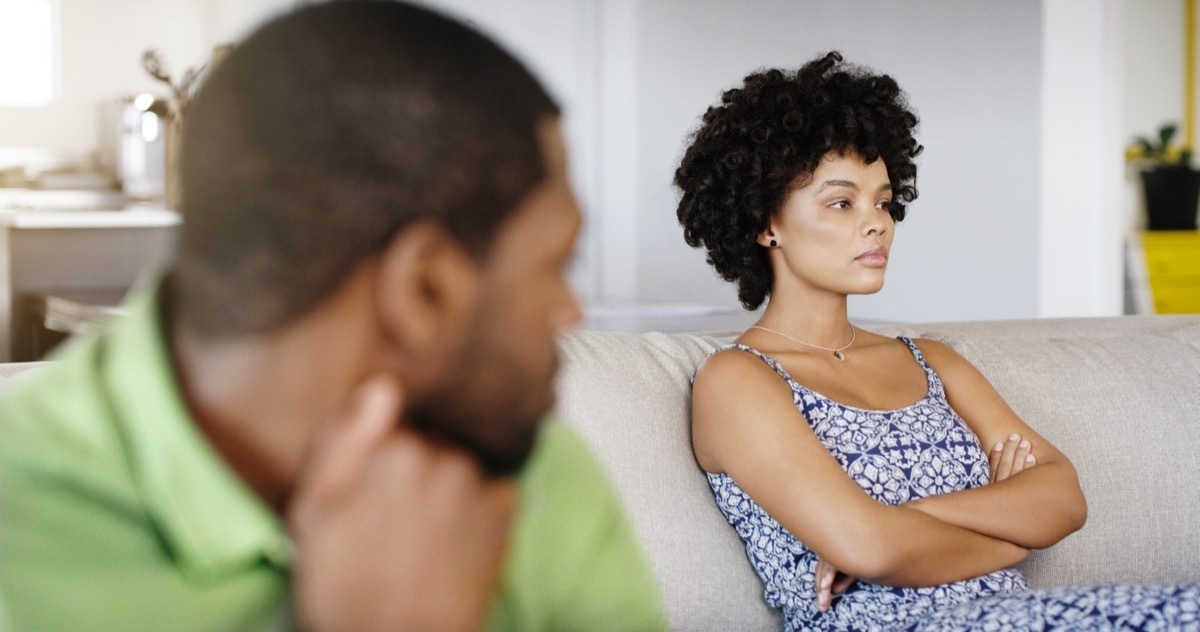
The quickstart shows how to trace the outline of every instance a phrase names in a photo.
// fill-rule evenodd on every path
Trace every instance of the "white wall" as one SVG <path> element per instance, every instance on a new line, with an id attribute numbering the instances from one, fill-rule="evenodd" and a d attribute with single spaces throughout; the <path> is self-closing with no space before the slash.
<path id="1" fill-rule="evenodd" d="M 563 18 L 556 26 L 576 38 L 565 43 L 545 21 L 546 2 L 509 0 L 501 5 L 469 0 L 430 2 L 476 18 L 479 25 L 526 53 L 568 106 L 570 120 L 587 122 L 589 130 L 575 129 L 576 176 L 591 215 L 582 283 L 594 300 L 684 301 L 736 305 L 736 292 L 712 274 L 701 253 L 685 246 L 674 213 L 676 194 L 669 182 L 687 136 L 706 107 L 751 70 L 772 65 L 794 67 L 833 47 L 842 50 L 848 59 L 892 73 L 907 90 L 922 119 L 921 196 L 899 230 L 888 287 L 879 295 L 854 301 L 852 309 L 857 317 L 885 320 L 939 320 L 1035 316 L 1038 309 L 1038 165 L 1041 82 L 1041 4 L 1035 0 L 995 3 L 964 3 L 953 0 L 930 0 L 902 5 L 861 0 L 831 3 L 760 0 L 732 4 L 718 0 L 613 0 L 597 3 L 578 0 L 554 3 Z M 522 10 L 539 24 L 532 28 L 511 17 Z M 570 72 L 596 77 L 593 88 Z M 580 30 L 579 20 L 593 21 Z"/>
<path id="2" fill-rule="evenodd" d="M 647 50 L 639 62 L 640 143 L 639 215 L 642 219 L 640 295 L 732 303 L 734 291 L 706 273 L 702 255 L 685 247 L 674 218 L 675 194 L 667 187 L 687 133 L 721 90 L 736 84 L 748 71 L 765 66 L 795 67 L 832 48 L 840 49 L 849 61 L 866 64 L 893 75 L 907 92 L 920 117 L 919 199 L 911 205 L 908 219 L 898 226 L 886 288 L 876 296 L 851 299 L 853 316 L 900 321 L 1015 317 L 1036 314 L 1036 258 L 1038 169 L 1037 165 L 1040 83 L 1040 3 L 1033 1 L 966 3 L 955 0 L 928 0 L 918 3 L 882 3 L 865 0 L 831 3 L 775 1 L 744 4 L 681 1 L 644 3 L 639 26 Z"/>
<path id="3" fill-rule="evenodd" d="M 830 47 L 897 77 L 921 117 L 920 197 L 900 226 L 888 284 L 880 295 L 852 300 L 852 313 L 859 318 L 908 321 L 1104 314 L 1119 311 L 1120 254 L 1113 249 L 1132 217 L 1135 196 L 1120 168 L 1119 150 L 1134 132 L 1148 131 L 1180 108 L 1180 0 L 1015 0 L 991 3 L 930 0 L 915 2 L 753 0 L 422 0 L 469 19 L 507 44 L 532 66 L 564 104 L 576 186 L 590 216 L 575 281 L 593 301 L 689 301 L 736 305 L 734 290 L 713 276 L 700 253 L 685 246 L 674 217 L 675 195 L 669 180 L 688 134 L 705 108 L 748 72 L 767 65 L 796 67 Z M 0 109 L 0 145 L 35 145 L 86 153 L 96 146 L 98 102 L 122 94 L 158 88 L 140 69 L 140 53 L 157 45 L 175 70 L 205 60 L 213 44 L 227 40 L 294 0 L 58 0 L 64 45 L 62 94 L 53 106 L 39 110 Z"/>
<path id="4" fill-rule="evenodd" d="M 1185 62 L 1184 47 L 1184 0 L 1122 0 L 1120 6 L 1123 37 L 1121 79 L 1123 85 L 1121 135 L 1125 144 L 1137 136 L 1154 137 L 1161 125 L 1170 121 L 1180 125 L 1178 140 L 1183 140 Z M 1145 226 L 1144 208 L 1139 181 L 1135 169 L 1126 169 L 1120 194 L 1122 198 L 1122 229 L 1128 232 Z M 1192 123 L 1200 127 L 1200 119 Z"/>
<path id="5" fill-rule="evenodd" d="M 1123 37 L 1121 79 L 1124 87 L 1122 131 L 1127 140 L 1136 135 L 1153 135 L 1164 122 L 1179 122 L 1183 115 L 1184 11 L 1183 0 L 1123 0 L 1119 3 L 1122 25 L 1121 32 Z"/>
<path id="6" fill-rule="evenodd" d="M 1090 0 L 1056 0 L 1045 3 L 1043 34 L 1044 41 L 1041 158 L 1039 317 L 1119 315 L 1123 310 L 1122 259 L 1127 209 L 1123 199 L 1124 158 L 1120 91 L 1123 41 L 1120 3 Z"/>
<path id="7" fill-rule="evenodd" d="M 146 92 L 166 94 L 164 87 L 146 74 L 141 65 L 141 55 L 147 48 L 158 48 L 173 77 L 178 77 L 186 68 L 206 63 L 214 45 L 240 34 L 251 24 L 279 8 L 290 6 L 290 0 L 55 0 L 61 55 L 57 63 L 60 72 L 55 97 L 50 106 L 31 108 L 0 107 L 0 146 L 39 147 L 77 157 L 89 157 L 100 144 L 102 104 L 122 96 Z"/>

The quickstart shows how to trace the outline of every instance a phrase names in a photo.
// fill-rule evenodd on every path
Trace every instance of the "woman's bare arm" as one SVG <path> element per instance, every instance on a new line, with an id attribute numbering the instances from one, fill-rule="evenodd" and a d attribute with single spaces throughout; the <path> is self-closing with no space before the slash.
<path id="1" fill-rule="evenodd" d="M 908 506 L 887 506 L 870 497 L 856 484 L 824 447 L 794 405 L 790 388 L 762 361 L 745 352 L 730 350 L 712 356 L 698 372 L 693 389 L 693 447 L 700 465 L 709 472 L 726 472 L 764 509 L 817 554 L 844 573 L 876 583 L 901 586 L 931 586 L 977 576 L 1015 565 L 1027 556 L 1027 548 L 940 520 Z"/>
<path id="2" fill-rule="evenodd" d="M 906 505 L 943 521 L 1031 549 L 1048 547 L 1082 527 L 1086 519 L 1087 507 L 1075 469 L 1066 456 L 1022 421 L 978 370 L 946 345 L 928 340 L 919 340 L 918 345 L 942 379 L 949 402 L 980 440 L 985 450 L 990 451 L 998 444 L 1005 445 L 1014 434 L 1020 440 L 1029 442 L 1028 452 L 1034 456 L 1036 467 L 1028 467 L 1018 474 L 982 487 L 917 500 Z"/>

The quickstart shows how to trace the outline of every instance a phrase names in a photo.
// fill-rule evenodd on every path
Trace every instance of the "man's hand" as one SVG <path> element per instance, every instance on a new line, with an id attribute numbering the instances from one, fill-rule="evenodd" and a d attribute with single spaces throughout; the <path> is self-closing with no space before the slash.
<path id="1" fill-rule="evenodd" d="M 990 474 L 990 482 L 996 482 L 1004 480 L 1036 465 L 1036 457 L 1032 454 L 1030 443 L 1016 434 L 1011 434 L 1007 441 L 996 443 L 988 454 Z"/>
<path id="2" fill-rule="evenodd" d="M 293 587 L 300 625 L 309 630 L 477 630 L 484 621 L 501 567 L 516 499 L 515 483 L 485 479 L 479 466 L 468 454 L 428 441 L 400 423 L 401 397 L 399 386 L 390 378 L 375 377 L 361 387 L 343 418 L 335 420 L 318 438 L 287 510 L 287 521 L 296 548 Z"/>
<path id="3" fill-rule="evenodd" d="M 824 559 L 819 559 L 814 574 L 814 582 L 819 610 L 826 613 L 831 607 L 833 595 L 840 594 L 856 581 L 856 578 L 840 572 Z"/>

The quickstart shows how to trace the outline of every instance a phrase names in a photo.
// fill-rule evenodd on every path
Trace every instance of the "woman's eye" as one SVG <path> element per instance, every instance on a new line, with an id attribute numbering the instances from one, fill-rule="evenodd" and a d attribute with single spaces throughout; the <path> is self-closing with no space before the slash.
<path id="1" fill-rule="evenodd" d="M 833 208 L 842 209 L 849 208 L 850 204 L 848 200 L 838 200 L 831 203 L 830 206 Z"/>
<path id="2" fill-rule="evenodd" d="M 891 204 L 891 200 L 882 200 L 877 203 L 876 208 L 882 210 L 888 210 Z"/>

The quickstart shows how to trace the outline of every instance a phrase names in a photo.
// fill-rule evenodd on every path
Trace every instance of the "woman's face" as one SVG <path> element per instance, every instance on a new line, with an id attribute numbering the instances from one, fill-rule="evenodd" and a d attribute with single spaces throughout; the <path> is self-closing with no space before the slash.
<path id="1" fill-rule="evenodd" d="M 773 238 L 778 246 L 770 251 L 775 274 L 776 296 L 788 289 L 784 284 L 789 284 L 800 290 L 812 290 L 846 294 L 869 294 L 881 290 L 892 242 L 894 223 L 888 210 L 893 194 L 886 167 L 881 159 L 868 165 L 856 151 L 843 156 L 831 151 L 821 159 L 811 178 L 799 181 L 789 193 L 780 211 L 759 239 L 759 244 L 768 245 Z"/>

